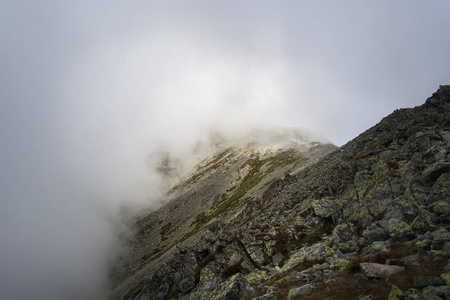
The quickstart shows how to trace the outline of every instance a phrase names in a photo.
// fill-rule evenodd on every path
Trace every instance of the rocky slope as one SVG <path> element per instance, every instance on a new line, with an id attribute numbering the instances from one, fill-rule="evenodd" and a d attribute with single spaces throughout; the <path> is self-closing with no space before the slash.
<path id="1" fill-rule="evenodd" d="M 134 237 L 127 243 L 120 260 L 112 273 L 113 288 L 111 299 L 372 299 L 450 299 L 450 107 L 450 85 L 442 87 L 420 107 L 399 110 L 342 147 L 297 140 L 277 146 L 252 143 L 220 148 L 214 157 L 203 161 L 192 174 L 169 191 L 169 202 L 160 209 L 136 221 Z"/>

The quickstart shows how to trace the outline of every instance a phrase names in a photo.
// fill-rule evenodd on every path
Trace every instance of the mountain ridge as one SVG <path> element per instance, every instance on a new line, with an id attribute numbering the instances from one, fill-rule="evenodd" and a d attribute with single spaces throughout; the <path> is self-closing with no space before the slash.
<path id="1" fill-rule="evenodd" d="M 422 275 L 432 275 L 437 278 L 445 272 L 444 267 L 450 257 L 450 235 L 449 231 L 450 207 L 450 86 L 440 86 L 439 90 L 418 107 L 398 110 L 341 147 L 310 142 L 311 148 L 303 152 L 292 146 L 284 148 L 268 147 L 227 148 L 198 166 L 192 177 L 171 188 L 168 204 L 135 223 L 136 233 L 124 248 L 123 254 L 112 273 L 113 290 L 110 299 L 292 299 L 299 297 L 334 298 L 330 292 L 331 287 L 342 292 L 342 299 L 357 299 L 370 296 L 384 300 L 397 284 L 403 294 L 409 288 L 415 288 L 420 295 L 431 292 L 433 285 L 419 286 L 413 283 Z M 385 277 L 394 283 L 373 282 L 366 268 L 372 268 L 375 260 L 391 271 L 388 261 L 393 259 L 413 271 L 407 276 L 403 270 Z M 447 297 L 450 288 L 442 288 L 432 295 Z M 341 281 L 346 281 L 351 289 L 343 291 Z M 410 249 L 401 255 L 400 249 Z M 424 265 L 434 266 L 434 271 Z"/>

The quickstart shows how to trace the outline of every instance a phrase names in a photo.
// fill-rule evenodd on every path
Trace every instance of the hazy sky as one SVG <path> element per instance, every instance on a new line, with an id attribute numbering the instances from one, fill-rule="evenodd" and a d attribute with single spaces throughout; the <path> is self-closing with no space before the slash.
<path id="1" fill-rule="evenodd" d="M 242 133 L 252 126 L 285 126 L 308 128 L 340 146 L 373 125 L 396 108 L 420 105 L 441 85 L 450 82 L 450 1 L 127 1 L 37 1 L 1 0 L 0 5 L 0 134 L 2 140 L 0 156 L 0 299 L 87 299 L 99 295 L 104 277 L 106 260 L 112 252 L 117 213 L 121 205 L 142 203 L 155 198 L 155 179 L 146 162 L 149 154 L 165 147 L 181 153 L 210 128 Z"/>

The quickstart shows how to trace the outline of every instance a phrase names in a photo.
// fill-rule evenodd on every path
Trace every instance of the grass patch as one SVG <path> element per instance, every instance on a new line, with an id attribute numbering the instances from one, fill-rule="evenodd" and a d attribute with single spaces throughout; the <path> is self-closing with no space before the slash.
<path id="1" fill-rule="evenodd" d="M 400 242 L 396 242 L 398 243 L 393 243 L 391 246 L 391 251 L 385 252 L 378 252 L 363 259 L 364 262 L 378 263 L 383 264 L 388 260 L 391 259 L 398 259 L 403 258 L 413 253 L 416 248 L 413 247 L 413 245 Z"/>
<path id="2" fill-rule="evenodd" d="M 206 257 L 196 264 L 201 268 L 204 268 L 206 265 L 215 260 L 215 256 L 214 253 L 209 253 Z"/>
<path id="3" fill-rule="evenodd" d="M 235 264 L 229 266 L 222 270 L 221 277 L 222 281 L 224 281 L 231 277 L 232 276 L 240 272 L 242 269 L 241 265 L 243 261 L 243 259 L 241 259 Z"/>

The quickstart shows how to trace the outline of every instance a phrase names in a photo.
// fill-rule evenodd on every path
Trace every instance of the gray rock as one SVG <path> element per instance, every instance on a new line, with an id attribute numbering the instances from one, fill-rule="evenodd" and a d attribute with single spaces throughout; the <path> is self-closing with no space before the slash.
<path id="1" fill-rule="evenodd" d="M 441 298 L 436 295 L 429 292 L 425 292 L 421 294 L 422 298 L 422 299 L 427 300 L 442 300 L 442 298 Z"/>
<path id="2" fill-rule="evenodd" d="M 421 288 L 429 286 L 437 286 L 442 285 L 445 283 L 444 282 L 440 277 L 436 276 L 414 276 L 414 286 Z"/>
<path id="3" fill-rule="evenodd" d="M 179 289 L 182 293 L 185 293 L 191 290 L 195 287 L 196 284 L 194 275 L 190 274 L 190 275 L 183 279 L 181 281 L 178 285 Z"/>
<path id="4" fill-rule="evenodd" d="M 314 287 L 314 286 L 310 284 L 306 284 L 300 287 L 294 288 L 293 288 L 289 290 L 288 298 L 286 299 L 290 300 L 295 299 L 299 296 L 302 295 L 308 295 L 313 291 Z"/>
<path id="5" fill-rule="evenodd" d="M 450 286 L 437 286 L 439 287 L 433 286 L 429 286 L 425 288 L 424 287 L 423 292 L 427 292 L 433 294 L 442 298 L 443 299 L 450 299 Z"/>
<path id="6" fill-rule="evenodd" d="M 340 224 L 335 227 L 333 231 L 333 237 L 336 243 L 344 243 L 350 241 L 355 237 L 356 233 L 356 228 L 350 224 L 344 223 L 346 224 Z"/>
<path id="7" fill-rule="evenodd" d="M 388 300 L 398 300 L 403 299 L 404 294 L 403 293 L 399 288 L 394 285 L 393 285 L 391 289 L 390 293 L 388 297 Z"/>
<path id="8" fill-rule="evenodd" d="M 412 288 L 408 290 L 404 293 L 404 299 L 407 300 L 412 300 L 421 299 L 421 293 L 417 290 L 413 288 Z"/>
<path id="9" fill-rule="evenodd" d="M 379 252 L 386 252 L 391 250 L 390 245 L 390 241 L 376 241 L 364 248 L 363 253 L 365 255 L 371 254 Z"/>
<path id="10" fill-rule="evenodd" d="M 279 265 L 283 260 L 286 257 L 280 253 L 276 253 L 272 258 L 272 262 L 273 262 L 275 266 L 279 266 Z"/>
<path id="11" fill-rule="evenodd" d="M 289 290 L 288 297 L 287 299 L 290 300 L 292 300 L 296 298 L 300 295 L 302 294 L 299 287 L 295 288 L 293 288 Z"/>
<path id="12" fill-rule="evenodd" d="M 437 164 L 440 165 L 433 168 L 427 169 L 430 177 L 434 176 L 440 176 L 438 177 L 432 188 L 432 189 L 427 199 L 427 203 L 429 204 L 433 203 L 437 201 L 448 200 L 448 196 L 450 193 L 450 173 L 448 173 L 450 170 L 449 163 Z M 442 175 L 439 174 L 440 171 Z"/>
<path id="13" fill-rule="evenodd" d="M 450 232 L 443 228 L 441 228 L 437 230 L 433 232 L 432 231 L 433 238 L 431 246 L 432 249 L 438 250 L 449 251 L 450 253 Z"/>
<path id="14" fill-rule="evenodd" d="M 391 237 L 391 238 L 399 240 L 407 240 L 414 237 L 414 233 L 413 231 L 408 224 L 402 221 L 395 218 L 391 218 L 387 223 L 386 229 Z"/>
<path id="15" fill-rule="evenodd" d="M 406 269 L 405 268 L 401 266 L 391 265 L 386 265 L 374 263 L 360 263 L 360 266 L 364 274 L 367 278 L 379 278 L 388 277 L 392 275 L 397 273 L 402 272 Z"/>
<path id="16" fill-rule="evenodd" d="M 301 293 L 307 295 L 312 294 L 310 293 L 314 290 L 314 286 L 310 284 L 306 284 L 302 286 L 299 289 Z"/>
<path id="17" fill-rule="evenodd" d="M 363 236 L 366 241 L 370 243 L 374 242 L 375 241 L 383 241 L 387 239 L 389 237 L 388 236 L 384 230 L 376 225 L 377 224 L 370 224 L 363 232 Z"/>

